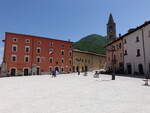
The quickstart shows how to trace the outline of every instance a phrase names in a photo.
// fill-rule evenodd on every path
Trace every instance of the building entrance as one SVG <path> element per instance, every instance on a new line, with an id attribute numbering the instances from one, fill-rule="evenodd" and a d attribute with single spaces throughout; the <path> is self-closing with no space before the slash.
<path id="1" fill-rule="evenodd" d="M 143 67 L 143 65 L 141 64 L 138 65 L 139 73 L 140 74 L 144 74 Z"/>
<path id="2" fill-rule="evenodd" d="M 131 64 L 127 64 L 127 72 L 128 74 L 132 74 L 132 68 Z"/>
<path id="3" fill-rule="evenodd" d="M 27 75 L 29 75 L 29 70 L 28 69 L 24 69 L 24 73 L 25 77 Z"/>
<path id="4" fill-rule="evenodd" d="M 17 69 L 13 68 L 11 70 L 11 76 L 15 76 L 16 74 L 16 70 Z"/>

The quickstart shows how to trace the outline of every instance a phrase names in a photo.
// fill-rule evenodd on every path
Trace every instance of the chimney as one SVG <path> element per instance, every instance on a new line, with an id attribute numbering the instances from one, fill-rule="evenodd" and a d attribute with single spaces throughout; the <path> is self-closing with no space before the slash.
<path id="1" fill-rule="evenodd" d="M 135 30 L 135 28 L 131 28 L 128 30 L 128 34 L 129 33 Z"/>

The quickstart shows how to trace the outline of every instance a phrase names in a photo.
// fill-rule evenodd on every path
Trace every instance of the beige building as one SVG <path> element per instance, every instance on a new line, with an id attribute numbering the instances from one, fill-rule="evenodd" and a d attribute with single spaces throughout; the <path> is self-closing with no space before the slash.
<path id="1" fill-rule="evenodd" d="M 91 52 L 76 50 L 78 49 L 74 49 L 73 52 L 73 72 L 77 72 L 78 69 L 80 72 L 88 71 L 92 71 L 95 70 L 104 69 L 106 65 L 106 56 L 104 55 L 96 54 Z"/>

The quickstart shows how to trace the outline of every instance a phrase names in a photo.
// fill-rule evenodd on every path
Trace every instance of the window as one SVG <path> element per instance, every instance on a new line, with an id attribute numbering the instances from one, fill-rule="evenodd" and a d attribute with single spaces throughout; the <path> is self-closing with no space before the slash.
<path id="1" fill-rule="evenodd" d="M 61 50 L 61 55 L 64 55 L 64 50 Z"/>
<path id="2" fill-rule="evenodd" d="M 120 42 L 119 44 L 119 48 L 121 49 L 122 48 L 122 44 Z"/>
<path id="3" fill-rule="evenodd" d="M 69 55 L 72 56 L 72 51 L 71 52 L 70 50 Z"/>
<path id="4" fill-rule="evenodd" d="M 13 52 L 17 52 L 17 45 L 12 45 L 12 50 Z"/>
<path id="5" fill-rule="evenodd" d="M 50 42 L 50 46 L 54 46 L 54 43 L 52 42 Z"/>
<path id="6" fill-rule="evenodd" d="M 17 56 L 16 55 L 12 55 L 12 61 L 15 62 L 17 61 Z"/>
<path id="7" fill-rule="evenodd" d="M 117 49 L 119 49 L 119 45 L 117 43 L 116 48 Z"/>
<path id="8" fill-rule="evenodd" d="M 72 64 L 72 60 L 70 59 L 69 58 L 69 63 Z"/>
<path id="9" fill-rule="evenodd" d="M 40 45 L 41 43 L 41 41 L 38 41 L 37 44 Z"/>
<path id="10" fill-rule="evenodd" d="M 12 39 L 15 44 L 17 41 L 17 40 L 18 39 L 14 38 Z"/>
<path id="11" fill-rule="evenodd" d="M 82 62 L 84 62 L 84 59 L 82 59 Z"/>
<path id="12" fill-rule="evenodd" d="M 125 50 L 124 55 L 128 55 L 127 50 Z"/>
<path id="13" fill-rule="evenodd" d="M 60 46 L 63 48 L 66 46 L 62 45 Z"/>
<path id="14" fill-rule="evenodd" d="M 49 71 L 52 72 L 52 67 L 49 67 Z"/>
<path id="15" fill-rule="evenodd" d="M 139 57 L 140 55 L 140 49 L 137 49 L 137 55 L 135 56 Z"/>
<path id="16" fill-rule="evenodd" d="M 115 46 L 112 46 L 112 50 L 115 50 L 116 49 Z"/>
<path id="17" fill-rule="evenodd" d="M 49 60 L 50 63 L 53 63 L 53 57 L 50 57 Z"/>
<path id="18" fill-rule="evenodd" d="M 139 37 L 137 35 L 136 40 L 136 42 L 139 42 Z"/>
<path id="19" fill-rule="evenodd" d="M 29 62 L 29 56 L 27 54 L 24 59 L 25 62 Z"/>
<path id="20" fill-rule="evenodd" d="M 64 63 L 64 58 L 62 58 L 62 63 Z"/>
<path id="21" fill-rule="evenodd" d="M 26 43 L 30 43 L 30 39 L 26 39 L 25 42 Z"/>
<path id="22" fill-rule="evenodd" d="M 41 53 L 41 48 L 39 46 L 37 49 L 37 53 Z"/>
<path id="23" fill-rule="evenodd" d="M 30 52 L 30 46 L 25 46 L 25 52 L 28 52 L 26 53 Z"/>
<path id="24" fill-rule="evenodd" d="M 37 62 L 41 62 L 41 58 L 39 57 L 37 57 L 36 60 Z"/>

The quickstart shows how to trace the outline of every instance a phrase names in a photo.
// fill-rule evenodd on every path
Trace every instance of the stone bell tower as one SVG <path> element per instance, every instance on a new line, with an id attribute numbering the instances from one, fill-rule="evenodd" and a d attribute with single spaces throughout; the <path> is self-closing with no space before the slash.
<path id="1" fill-rule="evenodd" d="M 110 43 L 114 41 L 115 39 L 116 41 L 116 23 L 114 22 L 112 14 L 110 14 L 107 26 L 107 43 Z"/>

